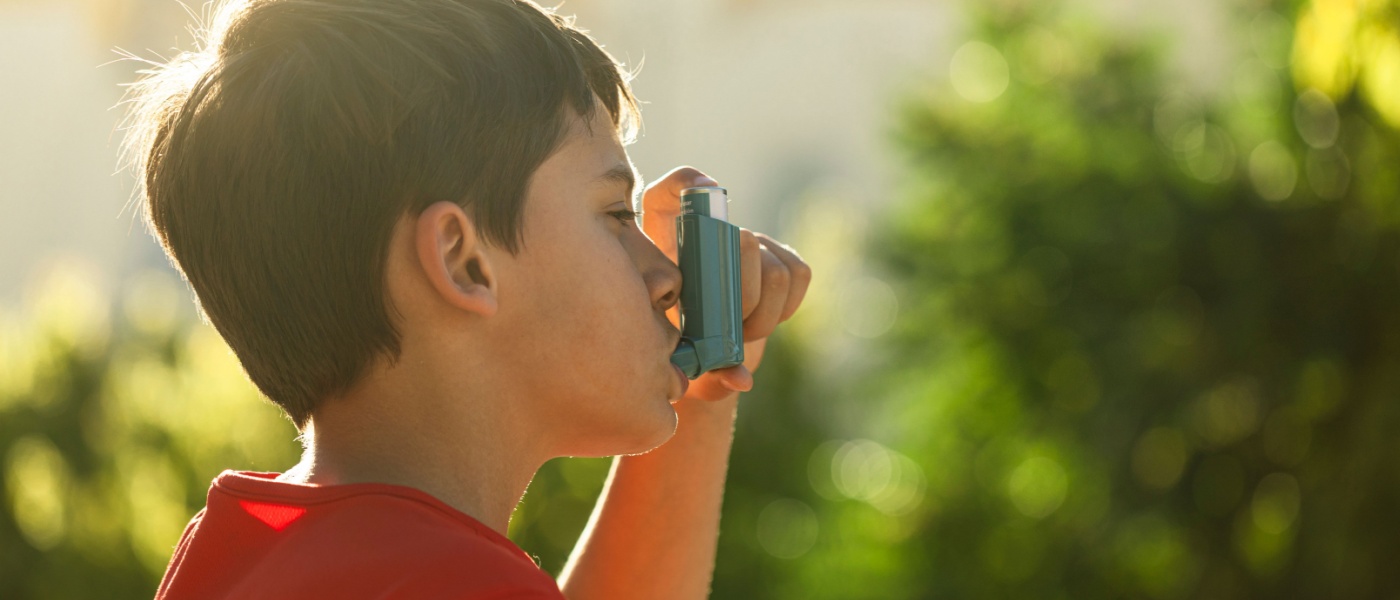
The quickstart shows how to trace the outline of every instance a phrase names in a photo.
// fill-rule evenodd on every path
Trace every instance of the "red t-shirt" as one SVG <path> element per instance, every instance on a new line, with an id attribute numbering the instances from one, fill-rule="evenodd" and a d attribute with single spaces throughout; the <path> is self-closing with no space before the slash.
<path id="1" fill-rule="evenodd" d="M 156 596 L 157 600 L 229 598 L 282 599 L 335 598 L 494 600 L 499 599 L 564 599 L 554 580 L 514 543 L 480 522 L 415 488 L 375 483 L 317 486 L 274 481 L 278 474 L 225 471 L 213 480 L 205 507 L 188 523 Z"/>

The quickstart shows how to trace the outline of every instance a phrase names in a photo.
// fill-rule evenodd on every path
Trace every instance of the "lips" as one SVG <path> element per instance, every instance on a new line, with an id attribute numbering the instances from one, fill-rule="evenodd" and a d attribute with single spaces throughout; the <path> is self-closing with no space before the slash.
<path id="1" fill-rule="evenodd" d="M 677 365 L 672 364 L 673 369 L 677 375 L 680 380 L 682 389 L 682 397 L 688 388 L 689 384 L 689 380 L 681 369 Z"/>

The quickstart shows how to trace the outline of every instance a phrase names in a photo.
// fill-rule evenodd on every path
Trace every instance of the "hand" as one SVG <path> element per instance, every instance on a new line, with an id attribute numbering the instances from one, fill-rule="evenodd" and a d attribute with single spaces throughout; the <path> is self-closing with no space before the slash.
<path id="1" fill-rule="evenodd" d="M 742 306 L 745 361 L 742 365 L 707 372 L 691 383 L 684 397 L 708 400 L 719 400 L 753 387 L 753 375 L 761 361 L 767 338 L 780 323 L 790 318 L 798 309 L 810 283 L 811 269 L 795 251 L 766 235 L 740 228 Z M 642 208 L 643 231 L 661 251 L 673 261 L 677 262 L 676 218 L 681 214 L 680 193 L 684 188 L 720 185 L 715 181 L 692 167 L 680 167 L 648 185 L 643 195 Z M 679 308 L 673 307 L 667 314 L 673 325 L 679 326 Z"/>

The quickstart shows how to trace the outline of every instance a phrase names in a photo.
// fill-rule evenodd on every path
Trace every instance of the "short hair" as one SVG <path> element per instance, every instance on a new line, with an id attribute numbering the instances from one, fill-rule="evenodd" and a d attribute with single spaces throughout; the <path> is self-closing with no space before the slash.
<path id="1" fill-rule="evenodd" d="M 194 292 L 200 310 L 230 346 L 252 382 L 302 430 L 320 401 L 349 389 L 380 355 L 396 362 L 402 347 L 384 287 L 384 264 L 395 221 L 445 199 L 461 205 L 485 241 L 514 255 L 522 248 L 523 205 L 530 177 L 564 139 L 571 115 L 589 116 L 600 101 L 626 141 L 635 133 L 639 114 L 623 67 L 571 21 L 526 0 L 244 0 L 223 3 L 199 50 L 153 67 L 134 85 L 126 151 L 142 180 L 138 187 L 151 228 Z"/>

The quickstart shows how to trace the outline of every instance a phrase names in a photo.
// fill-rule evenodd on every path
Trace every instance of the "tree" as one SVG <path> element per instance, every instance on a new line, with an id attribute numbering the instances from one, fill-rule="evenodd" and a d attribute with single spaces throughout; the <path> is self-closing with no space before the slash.
<path id="1" fill-rule="evenodd" d="M 902 319 L 885 339 L 887 363 L 868 378 L 885 389 L 884 411 L 904 425 L 890 445 L 918 461 L 928 478 L 928 500 L 900 523 L 913 529 L 901 550 L 904 587 L 876 588 L 878 597 L 1362 597 L 1395 595 L 1400 585 L 1375 558 L 1400 555 L 1400 520 L 1387 508 L 1400 499 L 1400 475 L 1389 462 L 1397 448 L 1400 341 L 1400 246 L 1393 199 L 1400 197 L 1400 137 L 1366 96 L 1312 89 L 1289 72 L 1286 20 L 1271 11 L 1241 11 L 1256 38 L 1252 54 L 1238 65 L 1231 91 L 1199 98 L 1176 92 L 1151 48 L 1065 18 L 1045 3 L 998 4 L 996 14 L 981 13 L 976 38 L 952 60 L 951 83 L 910 100 L 900 140 L 913 165 L 918 190 L 883 222 L 869 250 L 897 282 Z M 829 544 L 805 573 L 815 597 L 839 597 L 823 592 L 852 555 Z M 1296 66 L 1311 58 L 1300 45 L 1293 56 Z M 848 504 L 838 511 L 853 514 L 870 508 Z"/>

